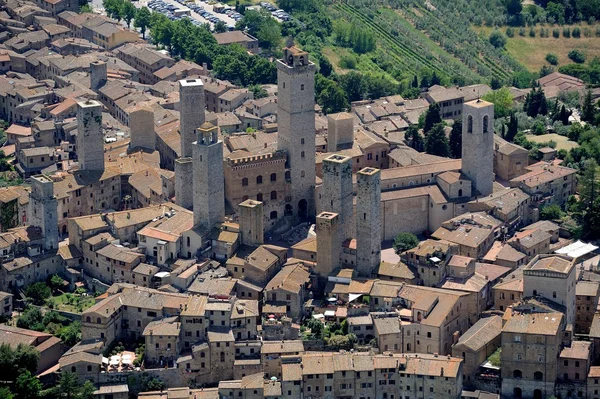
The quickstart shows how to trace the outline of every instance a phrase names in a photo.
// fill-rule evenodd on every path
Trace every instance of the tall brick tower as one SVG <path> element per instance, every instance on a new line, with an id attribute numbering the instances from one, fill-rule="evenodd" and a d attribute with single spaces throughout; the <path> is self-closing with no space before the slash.
<path id="1" fill-rule="evenodd" d="M 277 113 L 278 127 L 278 149 L 287 151 L 287 162 L 286 167 L 290 170 L 291 190 L 291 202 L 286 205 L 291 205 L 291 210 L 301 218 L 312 218 L 315 212 L 314 196 L 315 182 L 315 114 L 314 109 L 315 101 L 314 76 L 316 69 L 314 63 L 310 62 L 308 53 L 293 46 L 285 49 L 283 59 L 277 61 L 278 79 L 278 109 Z"/>
<path id="2" fill-rule="evenodd" d="M 381 260 L 381 199 L 380 176 L 380 169 L 367 167 L 360 170 L 357 174 L 356 228 L 357 262 L 357 270 L 360 276 L 369 276 L 376 271 L 380 264 Z"/>
<path id="3" fill-rule="evenodd" d="M 77 107 L 77 115 L 78 129 L 76 139 L 76 145 L 80 171 L 99 171 L 104 170 L 105 165 L 104 156 L 104 141 L 102 129 L 102 104 L 93 100 L 79 101 Z"/>
<path id="4" fill-rule="evenodd" d="M 343 155 L 333 154 L 323 160 L 322 166 L 323 176 L 323 182 L 321 187 L 320 210 L 332 212 L 339 214 L 340 224 L 340 246 L 346 238 L 353 238 L 353 194 L 352 171 L 352 158 Z"/>
<path id="5" fill-rule="evenodd" d="M 462 156 L 462 172 L 470 179 L 475 190 L 480 196 L 487 196 L 493 192 L 493 185 L 494 175 L 493 171 L 494 125 L 494 105 L 489 102 L 481 100 L 475 100 L 464 104 L 463 109 Z"/>
<path id="6" fill-rule="evenodd" d="M 29 204 L 29 213 L 30 225 L 40 228 L 44 238 L 43 247 L 47 250 L 54 250 L 58 249 L 58 201 L 53 192 L 53 181 L 43 175 L 31 176 L 31 190 Z"/>
<path id="7" fill-rule="evenodd" d="M 198 140 L 194 142 L 193 153 L 193 204 L 194 224 L 202 226 L 208 230 L 212 229 L 217 222 L 222 222 L 224 218 L 224 206 L 225 202 L 224 189 L 223 144 L 218 138 L 218 128 L 210 123 L 206 122 L 198 130 Z"/>
<path id="8" fill-rule="evenodd" d="M 175 161 L 175 189 L 176 203 L 184 208 L 191 209 L 194 203 L 194 196 L 193 179 L 194 169 L 192 165 L 192 160 L 194 144 L 197 140 L 196 130 L 205 122 L 205 99 L 204 86 L 201 79 L 188 79 L 179 81 L 180 103 L 180 132 L 181 157 Z"/>

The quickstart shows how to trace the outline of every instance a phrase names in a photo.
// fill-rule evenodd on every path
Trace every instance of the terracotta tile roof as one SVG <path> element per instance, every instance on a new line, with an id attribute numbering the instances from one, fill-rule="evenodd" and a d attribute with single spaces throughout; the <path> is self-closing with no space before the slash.
<path id="1" fill-rule="evenodd" d="M 265 290 L 270 290 L 281 289 L 285 291 L 296 293 L 300 292 L 305 284 L 310 281 L 310 273 L 303 267 L 299 265 L 295 265 L 293 266 L 287 266 L 281 269 L 266 285 Z"/>
<path id="2" fill-rule="evenodd" d="M 503 328 L 503 332 L 555 336 L 559 334 L 563 319 L 563 314 L 559 313 L 541 313 L 539 314 L 517 314 L 512 316 L 506 323 Z"/>
<path id="3" fill-rule="evenodd" d="M 581 341 L 572 341 L 571 346 L 563 348 L 560 354 L 560 358 L 565 359 L 573 359 L 588 360 L 590 357 L 591 342 Z"/>
<path id="4" fill-rule="evenodd" d="M 474 352 L 477 351 L 489 343 L 501 334 L 502 326 L 502 318 L 499 316 L 490 316 L 492 317 L 483 318 L 478 321 L 463 334 L 455 345 L 458 348 L 467 348 Z"/>

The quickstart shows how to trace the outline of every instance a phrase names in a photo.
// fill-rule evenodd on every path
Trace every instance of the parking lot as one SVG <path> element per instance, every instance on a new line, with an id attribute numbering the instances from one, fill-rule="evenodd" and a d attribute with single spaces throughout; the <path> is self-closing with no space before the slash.
<path id="1" fill-rule="evenodd" d="M 194 25 L 201 25 L 207 23 L 213 27 L 220 20 L 224 22 L 230 30 L 234 29 L 236 24 L 243 16 L 230 7 L 217 4 L 209 4 L 209 2 L 196 0 L 197 1 L 175 0 L 143 0 L 137 2 L 137 7 L 146 6 L 153 11 L 162 13 L 172 20 L 184 18 L 189 18 Z"/>

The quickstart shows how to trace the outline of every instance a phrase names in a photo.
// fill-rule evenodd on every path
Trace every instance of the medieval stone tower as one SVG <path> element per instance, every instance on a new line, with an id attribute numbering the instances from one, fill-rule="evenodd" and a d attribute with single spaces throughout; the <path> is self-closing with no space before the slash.
<path id="1" fill-rule="evenodd" d="M 156 136 L 154 126 L 154 113 L 148 106 L 140 105 L 130 112 L 129 116 L 130 138 L 130 148 L 135 149 L 137 148 L 152 152 L 155 148 Z"/>
<path id="2" fill-rule="evenodd" d="M 251 200 L 250 199 L 243 202 L 239 205 L 241 242 L 244 245 L 256 246 L 264 244 L 264 227 L 263 204 L 261 201 Z"/>
<path id="3" fill-rule="evenodd" d="M 278 109 L 277 113 L 278 127 L 278 149 L 287 151 L 287 161 L 286 168 L 290 170 L 291 190 L 291 201 L 286 206 L 286 210 L 293 212 L 302 218 L 312 217 L 315 211 L 314 200 L 315 178 L 315 117 L 314 106 L 315 102 L 314 81 L 315 67 L 314 63 L 310 62 L 308 53 L 293 46 L 285 49 L 283 59 L 277 61 L 278 77 Z"/>
<path id="4" fill-rule="evenodd" d="M 224 179 L 223 156 L 223 143 L 218 138 L 218 128 L 210 123 L 206 122 L 198 130 L 198 140 L 194 143 L 193 152 L 193 204 L 194 224 L 199 225 L 210 231 L 217 222 L 222 222 L 224 218 Z"/>
<path id="5" fill-rule="evenodd" d="M 364 276 L 369 276 L 376 271 L 380 264 L 381 260 L 381 200 L 380 171 L 379 169 L 367 167 L 357 172 L 356 224 L 357 268 L 359 275 Z"/>
<path id="6" fill-rule="evenodd" d="M 464 104 L 463 109 L 462 156 L 462 171 L 471 181 L 475 191 L 482 196 L 487 196 L 493 192 L 493 185 L 494 175 L 493 171 L 494 121 L 494 107 L 492 103 L 481 100 L 475 100 Z"/>
<path id="7" fill-rule="evenodd" d="M 319 276 L 325 278 L 331 274 L 340 264 L 341 248 L 339 234 L 340 234 L 339 215 L 333 212 L 321 212 L 316 218 L 316 223 L 315 227 L 317 238 L 317 256 L 316 271 Z"/>
<path id="8" fill-rule="evenodd" d="M 90 86 L 92 90 L 97 90 L 106 84 L 107 80 L 107 66 L 106 62 L 102 61 L 98 61 L 90 63 Z"/>
<path id="9" fill-rule="evenodd" d="M 102 129 L 102 106 L 99 102 L 92 100 L 78 102 L 77 109 L 77 114 L 78 130 L 76 138 L 76 144 L 80 171 L 99 171 L 104 170 L 104 141 Z"/>
<path id="10" fill-rule="evenodd" d="M 332 212 L 339 214 L 340 222 L 340 246 L 344 240 L 353 237 L 353 194 L 352 171 L 352 158 L 336 154 L 333 154 L 323 160 L 322 166 L 323 176 L 323 182 L 321 187 L 320 210 Z"/>
<path id="11" fill-rule="evenodd" d="M 200 79 L 179 80 L 180 102 L 180 143 L 181 145 L 180 158 L 175 161 L 175 192 L 177 204 L 185 208 L 190 209 L 194 205 L 193 171 L 192 160 L 194 144 L 197 139 L 196 131 L 205 121 L 205 100 L 204 85 Z"/>
<path id="12" fill-rule="evenodd" d="M 58 202 L 54 195 L 53 186 L 53 181 L 42 175 L 31 176 L 31 192 L 29 198 L 29 213 L 30 225 L 40 228 L 44 238 L 43 246 L 45 250 L 54 250 L 58 249 L 58 244 L 59 240 L 58 233 Z"/>
<path id="13" fill-rule="evenodd" d="M 328 148 L 327 147 L 328 152 L 335 152 L 343 149 L 352 148 L 354 140 L 354 117 L 350 114 L 346 112 L 340 112 L 342 113 L 331 114 L 327 116 L 328 126 L 327 142 Z"/>

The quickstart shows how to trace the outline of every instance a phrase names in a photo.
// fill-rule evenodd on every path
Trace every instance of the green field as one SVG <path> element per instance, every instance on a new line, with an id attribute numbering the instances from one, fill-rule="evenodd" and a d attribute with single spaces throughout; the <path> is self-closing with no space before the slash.
<path id="1" fill-rule="evenodd" d="M 60 295 L 51 297 L 51 300 L 54 305 L 54 309 L 72 312 L 80 313 L 95 304 L 95 298 L 92 296 L 83 296 L 76 294 L 65 293 Z"/>
<path id="2" fill-rule="evenodd" d="M 506 50 L 516 59 L 532 72 L 537 72 L 544 65 L 548 64 L 545 60 L 546 55 L 550 53 L 557 54 L 559 61 L 558 66 L 572 63 L 567 55 L 571 50 L 576 49 L 581 51 L 586 55 L 587 61 L 596 56 L 600 56 L 600 38 L 596 37 L 584 37 L 583 35 L 579 38 L 570 37 L 566 38 L 562 36 L 562 27 L 559 27 L 561 34 L 559 38 L 552 38 L 552 31 L 555 27 L 545 26 L 550 32 L 551 37 L 543 38 L 539 36 L 540 27 L 536 27 L 536 37 L 529 37 L 529 29 L 526 27 L 526 36 L 518 36 L 518 28 L 515 29 L 515 36 L 512 38 L 507 38 Z M 473 28 L 480 33 L 483 37 L 488 37 L 493 28 L 485 27 Z M 582 31 L 588 27 L 594 34 L 596 26 L 588 26 L 586 23 L 579 26 Z M 499 29 L 504 33 L 506 28 Z M 577 25 L 572 25 L 571 31 Z"/>
<path id="3" fill-rule="evenodd" d="M 526 135 L 527 139 L 531 142 L 539 143 L 543 143 L 553 141 L 557 143 L 556 147 L 557 151 L 563 149 L 568 151 L 579 146 L 576 142 L 570 141 L 567 137 L 554 133 L 535 136 L 537 135 Z"/>

